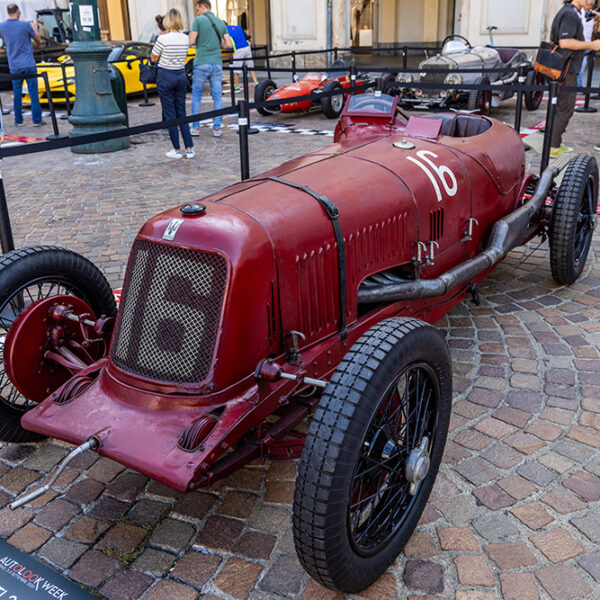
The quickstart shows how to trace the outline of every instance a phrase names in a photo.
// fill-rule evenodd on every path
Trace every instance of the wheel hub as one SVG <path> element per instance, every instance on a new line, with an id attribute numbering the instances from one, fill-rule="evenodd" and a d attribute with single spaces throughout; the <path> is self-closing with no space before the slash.
<path id="1" fill-rule="evenodd" d="M 430 467 L 430 457 L 428 452 L 429 442 L 429 438 L 425 437 L 421 441 L 420 446 L 413 449 L 409 455 L 405 467 L 405 475 L 407 480 L 410 484 L 409 493 L 414 496 L 420 483 L 428 474 Z"/>

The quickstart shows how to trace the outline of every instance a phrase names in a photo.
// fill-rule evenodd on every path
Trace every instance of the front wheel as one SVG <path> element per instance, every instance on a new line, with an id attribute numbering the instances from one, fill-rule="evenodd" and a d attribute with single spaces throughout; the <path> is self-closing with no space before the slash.
<path id="1" fill-rule="evenodd" d="M 48 297 L 66 294 L 76 296 L 86 302 L 97 316 L 114 316 L 116 312 L 115 302 L 110 286 L 101 272 L 87 259 L 71 251 L 55 247 L 40 246 L 14 250 L 0 257 L 0 440 L 10 442 L 26 442 L 42 439 L 40 435 L 21 428 L 20 419 L 26 411 L 35 406 L 37 402 L 23 396 L 13 384 L 8 375 L 3 357 L 5 340 L 12 324 L 22 312 L 34 303 Z M 31 347 L 23 347 L 22 360 L 33 354 Z M 31 366 L 31 377 L 38 377 L 39 362 Z M 69 378 L 66 370 L 64 382 Z"/>
<path id="2" fill-rule="evenodd" d="M 526 91 L 524 94 L 525 105 L 528 111 L 534 111 L 538 109 L 543 99 L 544 89 L 533 91 Z M 525 83 L 528 86 L 542 86 L 545 84 L 545 80 L 543 76 L 539 74 L 533 69 L 531 69 L 528 74 Z"/>
<path id="3" fill-rule="evenodd" d="M 578 279 L 586 263 L 595 226 L 598 198 L 598 167 L 595 157 L 588 155 L 578 155 L 569 162 L 554 203 L 552 221 L 549 238 L 551 270 L 554 280 L 561 285 L 570 285 Z"/>
<path id="4" fill-rule="evenodd" d="M 256 85 L 254 99 L 256 103 L 261 103 L 267 100 L 277 89 L 276 85 L 271 79 L 261 81 Z M 270 108 L 264 107 L 258 107 L 257 110 L 261 115 L 266 116 L 272 115 L 281 110 L 280 106 Z"/>
<path id="5" fill-rule="evenodd" d="M 468 94 L 467 107 L 469 111 L 478 111 L 480 115 L 487 116 L 490 114 L 491 110 L 492 94 L 491 90 L 474 89 L 469 91 Z M 482 85 L 489 86 L 491 81 L 486 77 L 479 77 L 474 83 L 474 85 Z"/>
<path id="6" fill-rule="evenodd" d="M 448 347 L 441 333 L 422 321 L 406 318 L 393 318 L 381 322 L 366 332 L 352 347 L 338 367 L 325 391 L 313 418 L 299 466 L 293 509 L 294 540 L 300 561 L 311 576 L 324 586 L 346 593 L 358 593 L 378 579 L 399 554 L 414 530 L 424 509 L 438 471 L 448 431 L 452 394 L 452 374 Z"/>
<path id="7" fill-rule="evenodd" d="M 323 88 L 323 93 L 333 93 L 338 91 L 341 93 L 334 95 L 321 98 L 321 105 L 323 113 L 327 118 L 338 118 L 343 110 L 344 102 L 344 97 L 341 84 L 337 81 L 328 81 Z"/>

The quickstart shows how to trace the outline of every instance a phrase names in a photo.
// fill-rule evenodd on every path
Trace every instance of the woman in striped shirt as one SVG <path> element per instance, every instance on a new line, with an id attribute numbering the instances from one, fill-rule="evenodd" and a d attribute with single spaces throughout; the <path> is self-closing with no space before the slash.
<path id="1" fill-rule="evenodd" d="M 163 19 L 163 24 L 167 32 L 157 38 L 150 57 L 153 62 L 158 62 L 157 87 L 163 112 L 164 121 L 186 116 L 186 103 L 187 81 L 185 66 L 189 46 L 188 37 L 182 33 L 183 27 L 183 20 L 180 12 L 176 9 L 170 9 Z M 183 158 L 177 127 L 173 127 L 168 130 L 174 148 L 166 153 L 167 157 L 175 159 Z M 188 123 L 179 126 L 185 147 L 185 157 L 189 159 L 194 158 L 193 144 Z"/>

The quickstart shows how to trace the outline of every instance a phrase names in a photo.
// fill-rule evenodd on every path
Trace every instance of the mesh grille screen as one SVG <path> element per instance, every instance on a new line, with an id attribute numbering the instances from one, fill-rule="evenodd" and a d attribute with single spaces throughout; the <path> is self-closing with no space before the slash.
<path id="1" fill-rule="evenodd" d="M 207 377 L 213 357 L 226 282 L 227 268 L 225 259 L 216 254 L 171 247 L 140 240 L 135 243 L 129 261 L 118 318 L 111 348 L 111 359 L 119 368 L 134 374 L 172 383 L 199 383 Z"/>

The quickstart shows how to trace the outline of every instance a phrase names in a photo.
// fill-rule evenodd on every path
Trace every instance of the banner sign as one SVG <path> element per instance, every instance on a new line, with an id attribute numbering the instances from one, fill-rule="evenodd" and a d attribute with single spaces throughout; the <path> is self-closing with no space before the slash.
<path id="1" fill-rule="evenodd" d="M 78 587 L 73 583 L 0 539 L 0 600 L 97 600 L 96 597 Z"/>

